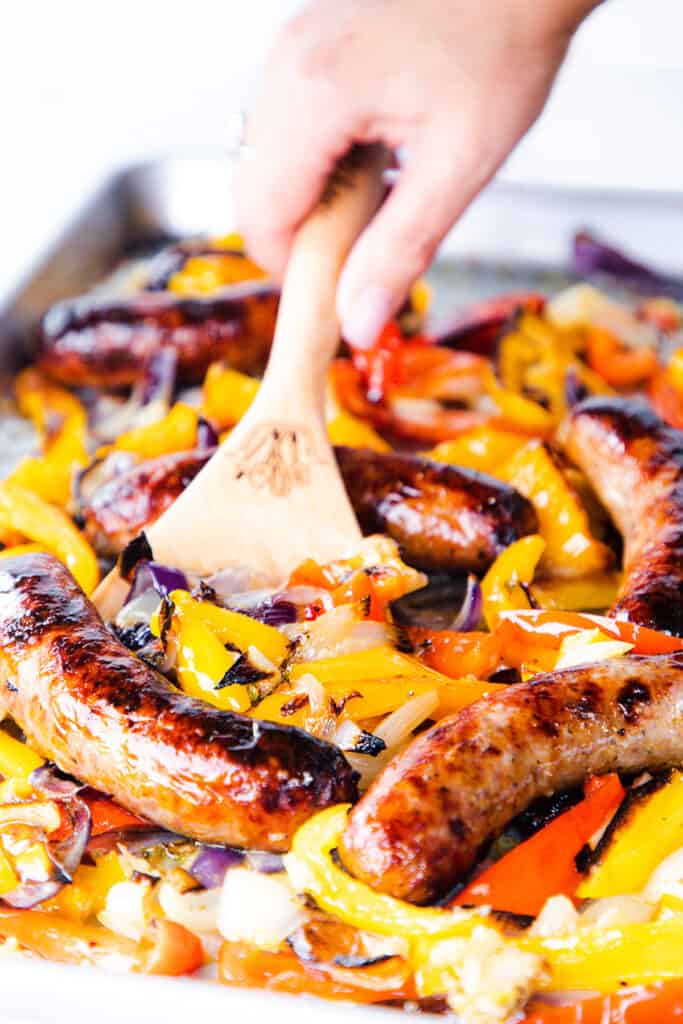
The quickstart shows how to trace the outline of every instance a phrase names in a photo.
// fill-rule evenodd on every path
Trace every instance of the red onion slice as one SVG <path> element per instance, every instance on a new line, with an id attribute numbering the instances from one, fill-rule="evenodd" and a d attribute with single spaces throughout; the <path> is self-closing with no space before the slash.
<path id="1" fill-rule="evenodd" d="M 576 234 L 573 241 L 572 256 L 572 269 L 581 276 L 590 276 L 597 273 L 606 273 L 626 282 L 683 301 L 683 279 L 658 271 L 630 258 L 617 249 L 603 242 L 587 231 L 581 231 Z"/>
<path id="2" fill-rule="evenodd" d="M 470 574 L 467 579 L 467 587 L 461 608 L 451 624 L 450 629 L 461 632 L 467 632 L 476 629 L 481 620 L 483 603 L 480 583 L 476 575 Z"/>
<path id="3" fill-rule="evenodd" d="M 244 862 L 245 852 L 233 848 L 223 847 L 202 846 L 197 856 L 189 870 L 189 874 L 206 889 L 211 889 L 220 887 L 228 870 Z"/>

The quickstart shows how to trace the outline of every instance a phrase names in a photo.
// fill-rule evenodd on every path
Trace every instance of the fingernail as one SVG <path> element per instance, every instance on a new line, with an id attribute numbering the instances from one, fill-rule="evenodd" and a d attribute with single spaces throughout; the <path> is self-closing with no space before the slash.
<path id="1" fill-rule="evenodd" d="M 356 348 L 367 349 L 373 345 L 392 313 L 392 302 L 390 292 L 382 286 L 370 285 L 347 297 L 340 287 L 339 301 L 342 335 L 349 344 Z"/>

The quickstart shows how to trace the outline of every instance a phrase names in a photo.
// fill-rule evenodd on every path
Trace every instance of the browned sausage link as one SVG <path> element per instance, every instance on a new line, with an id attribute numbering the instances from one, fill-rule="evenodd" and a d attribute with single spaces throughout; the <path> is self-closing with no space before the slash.
<path id="1" fill-rule="evenodd" d="M 182 298 L 166 293 L 141 293 L 132 298 L 103 300 L 86 297 L 57 305 L 44 317 L 37 365 L 47 374 L 67 385 L 117 388 L 132 385 L 141 375 L 150 356 L 163 346 L 173 347 L 178 355 L 178 369 L 183 380 L 200 381 L 212 361 L 224 359 L 237 369 L 258 374 L 264 368 L 272 339 L 277 309 L 278 293 L 272 285 L 260 281 L 231 287 L 220 294 L 205 298 Z"/>
<path id="2" fill-rule="evenodd" d="M 573 410 L 563 428 L 563 438 L 568 455 L 582 470 L 607 509 L 624 538 L 624 580 L 611 616 L 683 636 L 683 433 L 666 426 L 650 409 L 634 400 L 611 398 L 594 398 L 581 403 Z"/>
<path id="3" fill-rule="evenodd" d="M 102 484 L 82 505 L 79 512 L 83 520 L 86 535 L 99 554 L 106 556 L 117 555 L 142 531 L 154 523 L 191 482 L 211 456 L 213 450 L 183 452 L 164 456 L 144 462 Z"/>
<path id="4" fill-rule="evenodd" d="M 113 796 L 124 806 L 167 828 L 204 841 L 275 850 L 285 850 L 295 829 L 317 809 L 356 796 L 355 775 L 339 750 L 302 731 L 219 710 L 199 700 L 188 698 L 127 650 L 111 635 L 65 568 L 51 556 L 37 553 L 5 560 L 0 568 L 0 683 L 3 705 L 39 752 L 85 782 Z"/>
<path id="5" fill-rule="evenodd" d="M 364 533 L 384 531 L 401 544 L 409 561 L 426 569 L 484 571 L 510 543 L 522 536 L 533 532 L 537 524 L 535 513 L 530 503 L 511 487 L 477 472 L 437 463 L 421 457 L 396 453 L 378 453 L 365 449 L 338 447 L 335 452 L 350 500 Z"/>
<path id="6" fill-rule="evenodd" d="M 384 531 L 401 543 L 409 560 L 425 568 L 448 570 L 484 570 L 509 543 L 534 530 L 536 521 L 532 506 L 511 487 L 479 474 L 433 463 L 419 457 L 339 447 L 335 452 L 353 507 L 365 533 Z M 87 535 L 101 554 L 118 554 L 135 535 L 155 521 L 204 465 L 209 455 L 202 452 L 188 452 L 149 461 L 106 483 L 96 490 L 81 510 Z"/>
<path id="7" fill-rule="evenodd" d="M 683 655 L 651 657 L 629 657 L 541 676 L 481 700 L 422 734 L 389 765 L 353 810 L 339 849 L 344 863 L 353 874 L 382 892 L 422 904 L 446 893 L 471 868 L 485 845 L 536 798 L 581 783 L 589 774 L 654 769 L 683 761 Z"/>

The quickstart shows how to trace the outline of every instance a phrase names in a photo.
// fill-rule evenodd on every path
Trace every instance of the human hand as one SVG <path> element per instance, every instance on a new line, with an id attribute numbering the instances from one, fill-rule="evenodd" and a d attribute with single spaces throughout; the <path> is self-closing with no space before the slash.
<path id="1" fill-rule="evenodd" d="M 243 161 L 238 188 L 240 224 L 252 255 L 275 275 L 282 276 L 295 230 L 315 204 L 335 163 L 353 142 L 383 141 L 392 148 L 405 147 L 408 155 L 398 184 L 351 251 L 340 281 L 337 302 L 344 337 L 357 347 L 368 347 L 401 304 L 414 280 L 426 269 L 445 234 L 541 112 L 574 30 L 598 0 L 318 0 L 286 25 L 274 48 L 248 124 L 249 157 Z"/>

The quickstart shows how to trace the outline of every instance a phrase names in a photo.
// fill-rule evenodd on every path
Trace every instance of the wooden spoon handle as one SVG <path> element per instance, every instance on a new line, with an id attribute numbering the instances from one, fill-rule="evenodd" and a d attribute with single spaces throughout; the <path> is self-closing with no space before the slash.
<path id="1" fill-rule="evenodd" d="M 353 147 L 338 164 L 317 207 L 300 228 L 293 244 L 282 292 L 275 336 L 268 367 L 259 396 L 271 419 L 281 410 L 291 412 L 293 407 L 305 416 L 314 409 L 318 416 L 322 416 L 327 368 L 338 346 L 340 333 L 336 307 L 336 290 L 341 269 L 352 246 L 379 206 L 383 194 L 382 171 L 389 166 L 390 155 L 384 147 L 375 144 Z"/>

